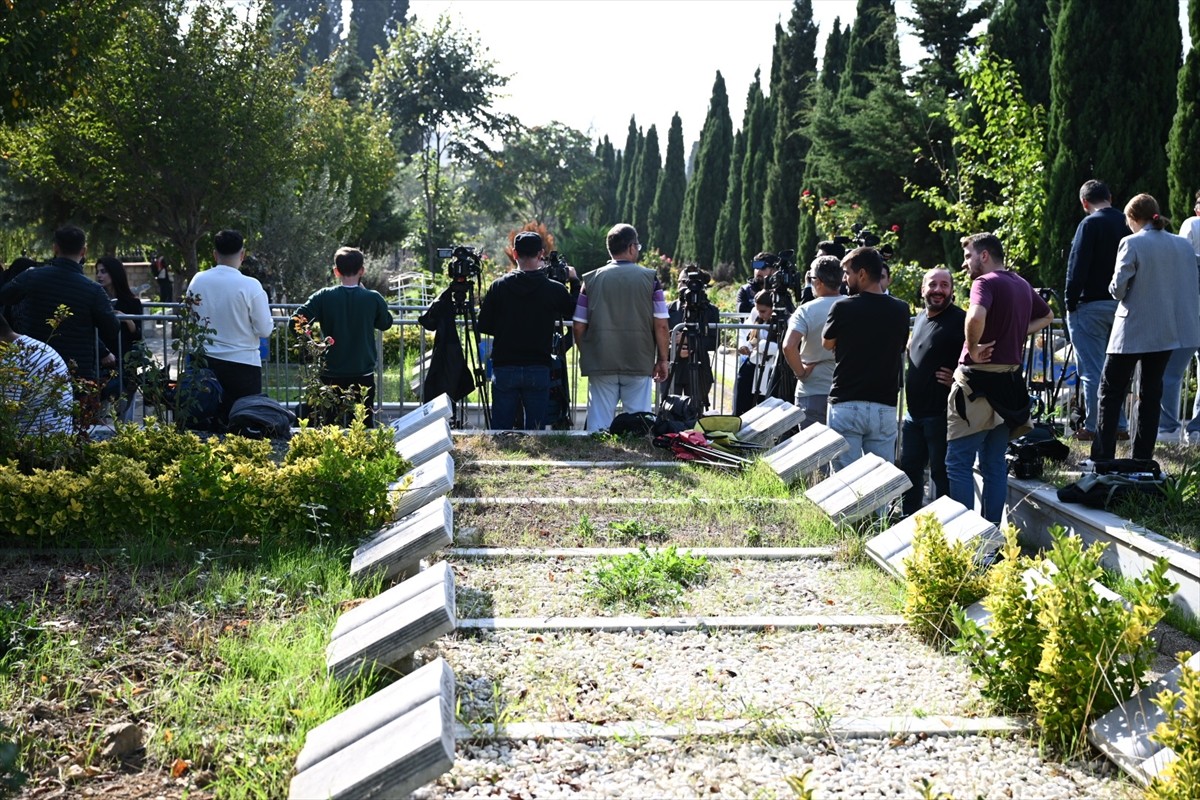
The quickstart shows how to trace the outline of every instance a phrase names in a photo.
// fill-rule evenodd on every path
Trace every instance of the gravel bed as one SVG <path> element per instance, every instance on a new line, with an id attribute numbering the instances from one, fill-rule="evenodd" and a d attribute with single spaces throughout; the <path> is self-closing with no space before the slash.
<path id="1" fill-rule="evenodd" d="M 641 633 L 483 631 L 476 636 L 456 635 L 440 640 L 434 647 L 455 669 L 462 723 L 648 720 L 671 722 L 744 718 L 762 714 L 777 716 L 947 714 L 970 716 L 987 711 L 962 660 L 936 653 L 903 630 L 826 629 L 814 631 Z"/>
<path id="2" fill-rule="evenodd" d="M 616 497 L 686 498 L 700 487 L 702 477 L 693 470 L 668 470 L 631 467 L 619 469 L 588 469 L 540 466 L 528 467 L 472 467 L 466 465 L 455 474 L 454 497 L 500 497 L 523 496 L 533 490 L 541 497 L 568 496 L 575 498 Z"/>
<path id="3" fill-rule="evenodd" d="M 1103 759 L 1062 764 L 1043 759 L 1035 744 L 1022 739 L 980 736 L 910 737 L 901 740 L 808 740 L 781 744 L 752 739 L 665 741 L 660 739 L 620 742 L 459 742 L 455 767 L 435 782 L 413 793 L 414 800 L 440 800 L 444 798 L 795 798 L 785 779 L 813 769 L 808 781 L 817 798 L 921 798 L 921 780 L 930 780 L 934 793 L 943 792 L 961 800 L 980 797 L 989 800 L 1048 800 L 1084 798 L 1091 800 L 1135 800 L 1142 793 Z"/>
<path id="4" fill-rule="evenodd" d="M 710 616 L 837 614 L 899 614 L 902 592 L 899 584 L 872 566 L 850 567 L 830 559 L 769 560 L 709 560 L 710 571 L 707 583 L 686 590 L 678 605 L 659 607 L 657 611 Z M 587 576 L 597 559 L 577 558 L 529 559 L 503 559 L 462 560 L 454 565 L 458 618 L 487 617 L 598 616 L 632 613 L 628 608 L 606 607 L 585 596 L 588 586 Z"/>

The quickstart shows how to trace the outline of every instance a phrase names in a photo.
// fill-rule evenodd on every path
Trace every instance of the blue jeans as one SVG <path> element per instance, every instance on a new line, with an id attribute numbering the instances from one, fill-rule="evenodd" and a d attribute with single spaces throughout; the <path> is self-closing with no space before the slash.
<path id="1" fill-rule="evenodd" d="M 889 463 L 894 463 L 897 434 L 897 407 L 866 401 L 844 401 L 828 405 L 828 426 L 845 438 L 849 445 L 849 449 L 835 459 L 834 464 L 836 470 L 842 469 L 856 461 L 866 453 L 874 453 Z"/>
<path id="2" fill-rule="evenodd" d="M 947 441 L 946 466 L 950 498 L 973 510 L 975 492 L 973 468 L 978 455 L 979 470 L 983 479 L 982 507 L 982 517 L 999 525 L 1004 509 L 1007 491 L 1007 465 L 1005 459 L 1009 430 L 1007 425 L 1001 424 L 990 430 Z"/>
<path id="3" fill-rule="evenodd" d="M 1085 426 L 1088 431 L 1094 434 L 1097 430 L 1099 414 L 1098 407 L 1099 388 L 1110 334 L 1112 329 L 1118 304 L 1116 300 L 1100 300 L 1081 304 L 1067 315 L 1067 326 L 1074 349 L 1077 369 L 1083 389 L 1086 413 Z M 1122 409 L 1119 425 L 1119 430 L 1127 430 L 1127 420 Z"/>
<path id="4" fill-rule="evenodd" d="M 1181 348 L 1173 351 L 1167 365 L 1163 378 L 1163 396 L 1158 430 L 1160 439 L 1167 437 L 1173 439 L 1177 438 L 1182 421 L 1180 413 L 1180 407 L 1183 381 L 1188 367 L 1197 351 L 1195 348 Z M 1198 394 L 1192 410 L 1192 418 L 1186 428 L 1187 433 L 1200 431 L 1200 394 Z"/>
<path id="5" fill-rule="evenodd" d="M 491 428 L 498 430 L 520 429 L 525 430 L 541 430 L 544 426 L 549 403 L 550 371 L 547 366 L 493 366 L 493 398 Z"/>
<path id="6" fill-rule="evenodd" d="M 625 413 L 651 412 L 652 408 L 653 380 L 651 376 L 639 376 L 620 374 L 608 374 L 588 377 L 588 403 L 586 427 L 587 431 L 594 432 L 607 429 L 614 419 L 618 402 L 620 402 Z"/>
<path id="7" fill-rule="evenodd" d="M 804 412 L 804 417 L 799 427 L 802 430 L 816 423 L 826 424 L 828 413 L 828 394 L 812 395 L 804 396 L 796 395 L 794 404 Z"/>
<path id="8" fill-rule="evenodd" d="M 924 470 L 928 464 L 933 488 L 933 500 L 949 493 L 946 469 L 947 419 L 945 413 L 937 416 L 916 418 L 906 415 L 902 423 L 900 469 L 906 473 L 913 485 L 903 496 L 903 512 L 906 517 L 916 513 L 924 506 Z"/>

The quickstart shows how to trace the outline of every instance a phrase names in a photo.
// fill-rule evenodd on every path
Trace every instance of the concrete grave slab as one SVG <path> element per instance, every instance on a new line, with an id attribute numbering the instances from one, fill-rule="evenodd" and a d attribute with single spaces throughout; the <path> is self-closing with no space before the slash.
<path id="1" fill-rule="evenodd" d="M 379 572 L 387 579 L 417 572 L 422 558 L 451 544 L 453 539 L 453 511 L 448 499 L 443 497 L 434 500 L 412 513 L 378 532 L 369 540 L 354 551 L 350 569 L 351 575 Z"/>
<path id="2" fill-rule="evenodd" d="M 847 442 L 841 435 L 821 423 L 814 423 L 775 447 L 764 456 L 764 460 L 785 482 L 790 484 L 830 462 L 848 448 Z"/>
<path id="3" fill-rule="evenodd" d="M 446 712 L 453 711 L 455 703 L 455 687 L 454 670 L 440 657 L 354 705 L 308 732 L 304 746 L 296 760 L 296 778 L 303 784 L 319 791 L 304 775 L 308 770 L 336 765 L 336 771 L 362 771 L 361 766 L 352 759 L 354 746 L 400 718 L 419 709 L 431 700 L 439 700 Z M 454 735 L 454 715 L 450 712 L 445 720 Z M 368 770 L 376 772 L 388 765 L 380 763 L 368 765 Z M 454 746 L 452 738 L 448 754 L 454 759 Z M 295 793 L 297 780 L 293 780 L 293 796 L 301 796 Z"/>
<path id="4" fill-rule="evenodd" d="M 453 413 L 452 403 L 448 395 L 444 393 L 427 403 L 391 422 L 389 426 L 393 429 L 395 441 L 399 441 L 419 429 L 439 420 L 449 420 Z"/>
<path id="5" fill-rule="evenodd" d="M 963 542 L 973 542 L 976 549 L 976 559 L 981 562 L 992 555 L 1005 541 L 997 527 L 974 511 L 953 500 L 946 495 L 932 502 L 918 513 L 908 517 L 867 542 L 866 547 L 868 553 L 884 570 L 901 579 L 905 577 L 905 561 L 912 553 L 912 545 L 918 515 L 931 514 L 942 524 L 947 540 L 952 543 Z"/>
<path id="6" fill-rule="evenodd" d="M 832 475 L 806 492 L 806 497 L 819 506 L 832 518 L 838 521 L 848 521 L 862 517 L 880 509 L 911 487 L 911 482 L 905 473 L 889 462 L 876 455 L 868 453 L 858 460 Z"/>
<path id="7" fill-rule="evenodd" d="M 335 625 L 331 642 L 326 651 L 327 667 L 336 679 L 345 679 L 375 665 L 386 667 L 397 663 L 421 647 L 454 630 L 457 624 L 453 573 L 447 563 L 441 562 L 343 614 Z"/>
<path id="8" fill-rule="evenodd" d="M 406 473 L 397 481 L 389 485 L 389 496 L 395 498 L 394 519 L 400 519 L 408 515 L 439 497 L 449 494 L 453 489 L 455 478 L 455 466 L 452 456 L 448 453 L 444 453 Z"/>
<path id="9" fill-rule="evenodd" d="M 1150 735 L 1166 715 L 1151 700 L 1164 690 L 1177 691 L 1183 666 L 1177 667 L 1092 723 L 1088 731 L 1088 739 L 1109 758 L 1144 786 L 1176 757 L 1174 752 L 1150 740 Z M 1200 653 L 1192 655 L 1186 665 L 1191 669 L 1200 671 Z"/>
<path id="10" fill-rule="evenodd" d="M 449 422 L 445 420 L 439 420 L 414 431 L 394 443 L 395 451 L 403 458 L 413 464 L 414 468 L 432 460 L 438 456 L 448 452 L 452 449 L 453 443 Z"/>
<path id="11" fill-rule="evenodd" d="M 804 414 L 801 409 L 792 404 L 777 398 L 770 398 L 755 408 L 760 409 L 770 401 L 774 401 L 765 411 L 752 415 L 750 421 L 746 422 L 746 415 L 743 415 L 743 426 L 736 435 L 739 440 L 767 446 L 774 444 L 786 431 L 799 425 L 803 420 Z"/>
<path id="12" fill-rule="evenodd" d="M 1036 587 L 1049 583 L 1049 577 L 1037 568 L 1031 568 L 1024 571 L 1022 575 L 1026 596 L 1032 597 Z M 986 630 L 990 621 L 990 612 L 985 609 L 982 600 L 968 607 L 965 611 L 966 616 Z M 1095 580 L 1088 582 L 1097 598 L 1108 601 L 1119 602 L 1128 609 L 1130 604 L 1122 597 Z M 1051 562 L 1044 562 L 1043 566 L 1051 575 L 1057 572 L 1057 568 Z"/>

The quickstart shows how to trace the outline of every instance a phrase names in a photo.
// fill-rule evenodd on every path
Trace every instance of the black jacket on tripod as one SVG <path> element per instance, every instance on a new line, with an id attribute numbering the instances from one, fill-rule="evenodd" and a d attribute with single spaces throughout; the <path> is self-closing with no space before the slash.
<path id="1" fill-rule="evenodd" d="M 475 382 L 464 354 L 457 329 L 455 302 L 448 287 L 417 321 L 427 330 L 434 332 L 435 336 L 431 362 L 422 387 L 422 402 L 428 402 L 444 393 L 456 402 L 468 396 L 475 388 Z"/>

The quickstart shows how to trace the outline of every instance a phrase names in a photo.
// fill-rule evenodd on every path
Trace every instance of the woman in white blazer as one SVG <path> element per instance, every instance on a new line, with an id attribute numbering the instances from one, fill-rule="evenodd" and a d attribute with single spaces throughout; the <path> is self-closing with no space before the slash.
<path id="1" fill-rule="evenodd" d="M 1121 239 L 1109 291 L 1119 302 L 1108 346 L 1100 387 L 1098 434 L 1092 445 L 1092 460 L 1114 459 L 1119 410 L 1137 364 L 1142 366 L 1138 393 L 1137 428 L 1133 441 L 1132 458 L 1151 459 L 1157 437 L 1164 370 L 1174 349 L 1200 346 L 1200 295 L 1197 291 L 1196 256 L 1187 240 L 1166 230 L 1167 220 L 1161 216 L 1156 200 L 1148 194 L 1138 194 L 1125 207 L 1126 222 L 1133 234 Z"/>

